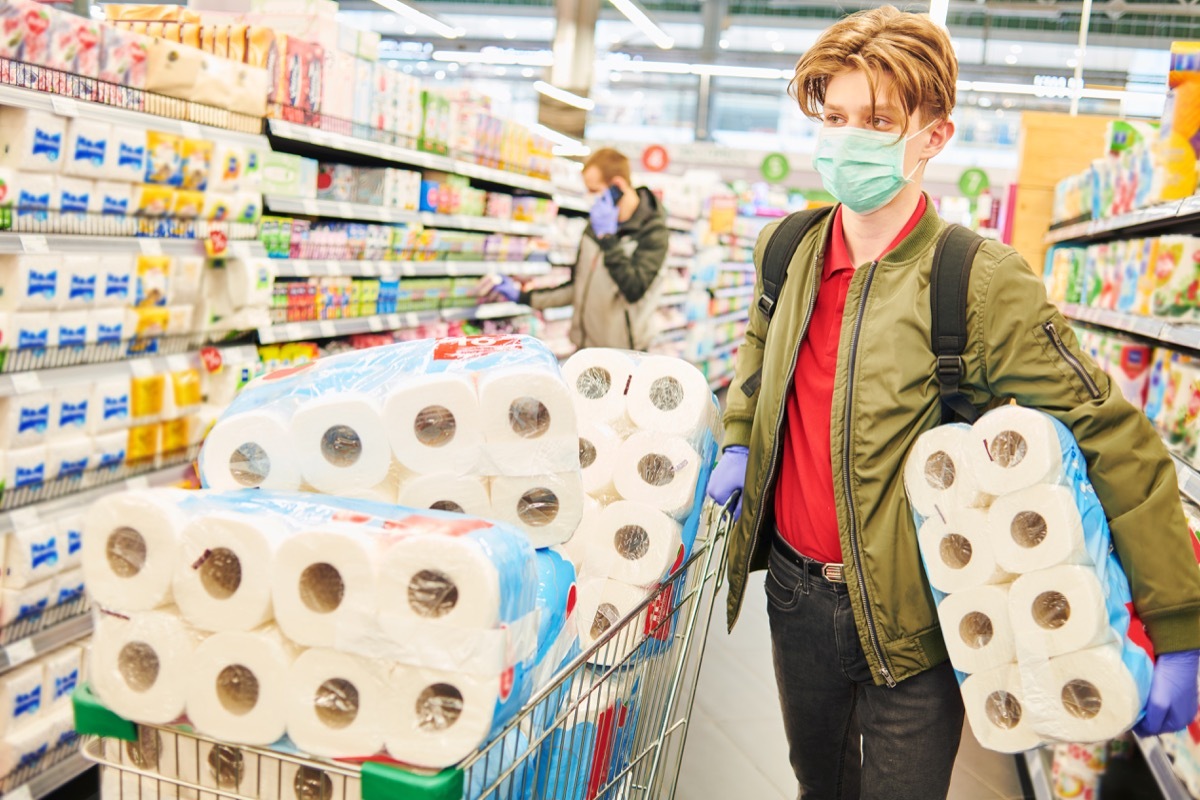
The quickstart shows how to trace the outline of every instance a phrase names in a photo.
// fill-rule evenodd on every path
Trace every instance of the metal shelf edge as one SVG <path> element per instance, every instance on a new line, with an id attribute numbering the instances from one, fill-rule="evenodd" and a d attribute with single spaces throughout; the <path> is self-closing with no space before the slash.
<path id="1" fill-rule="evenodd" d="M 1191 795 L 1173 771 L 1170 760 L 1157 737 L 1144 738 L 1134 735 L 1140 748 L 1165 800 L 1191 800 Z"/>
<path id="2" fill-rule="evenodd" d="M 56 649 L 84 637 L 92 631 L 93 624 L 91 613 L 86 613 L 66 619 L 31 636 L 6 645 L 0 649 L 0 675 Z"/>

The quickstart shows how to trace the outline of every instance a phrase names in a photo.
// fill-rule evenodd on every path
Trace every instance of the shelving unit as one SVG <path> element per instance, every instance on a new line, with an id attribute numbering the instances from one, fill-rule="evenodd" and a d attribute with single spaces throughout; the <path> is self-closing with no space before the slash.
<path id="1" fill-rule="evenodd" d="M 1069 242 L 1086 243 L 1105 239 L 1160 232 L 1179 226 L 1200 221 L 1200 194 L 1181 201 L 1174 201 L 1143 209 L 1121 216 L 1081 222 L 1052 229 L 1045 237 L 1046 244 L 1059 244 Z"/>
<path id="2" fill-rule="evenodd" d="M 553 227 L 525 222 L 491 218 L 406 211 L 374 205 L 325 200 L 306 199 L 276 195 L 268 195 L 263 197 L 265 206 L 272 212 L 356 221 L 365 221 L 392 224 L 417 223 L 430 227 L 515 235 L 546 237 L 552 235 Z"/>
<path id="3" fill-rule="evenodd" d="M 533 277 L 549 273 L 551 268 L 549 262 L 517 261 L 385 261 L 270 259 L 269 263 L 276 277 L 286 278 L 297 277 L 344 276 L 357 277 L 463 277 L 499 274 L 520 277 Z"/>
<path id="4" fill-rule="evenodd" d="M 294 322 L 262 327 L 257 332 L 260 344 L 274 344 L 315 339 L 324 339 L 361 334 L 410 329 L 441 321 L 458 321 L 496 319 L 515 316 L 532 312 L 531 307 L 515 303 L 494 303 L 468 308 L 456 308 L 391 314 L 334 320 Z"/>
<path id="5" fill-rule="evenodd" d="M 1161 792 L 1164 800 L 1192 800 L 1192 796 L 1173 771 L 1170 760 L 1157 737 L 1135 737 L 1137 742 Z"/>
<path id="6" fill-rule="evenodd" d="M 26 637 L 17 639 L 0 648 L 0 675 L 65 645 L 76 641 L 90 634 L 93 626 L 92 618 L 87 608 L 86 600 L 81 598 L 79 602 L 70 604 L 69 608 L 58 607 L 42 612 L 44 616 L 48 616 L 61 609 L 61 613 L 54 615 L 55 622 Z"/>
<path id="7" fill-rule="evenodd" d="M 1036 800 L 1054 800 L 1054 793 L 1051 778 L 1048 751 L 1043 748 L 1024 752 L 1016 757 L 1019 765 L 1023 767 L 1025 776 L 1029 782 L 1029 788 Z"/>
<path id="8" fill-rule="evenodd" d="M 20 770 L 8 779 L 0 782 L 0 791 L 10 781 L 15 787 L 2 792 L 6 800 L 41 800 L 81 775 L 94 766 L 80 754 L 76 743 L 60 756 L 48 755 L 42 760 L 50 759 L 51 763 L 44 767 L 40 764 L 34 764 L 24 770 Z M 22 773 L 27 771 L 34 773 L 31 777 L 25 777 Z"/>
<path id="9" fill-rule="evenodd" d="M 1168 345 L 1200 351 L 1200 325 L 1188 323 L 1175 323 L 1160 319 L 1068 304 L 1063 304 L 1063 314 L 1070 319 L 1128 333 Z"/>

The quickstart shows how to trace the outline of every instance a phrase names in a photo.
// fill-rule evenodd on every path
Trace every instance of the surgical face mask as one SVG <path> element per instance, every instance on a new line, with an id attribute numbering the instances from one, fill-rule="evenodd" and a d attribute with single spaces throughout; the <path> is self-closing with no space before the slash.
<path id="1" fill-rule="evenodd" d="M 911 136 L 899 140 L 894 134 L 851 127 L 821 128 L 813 162 L 826 190 L 856 214 L 867 215 L 885 207 L 910 181 L 920 164 L 905 176 L 903 168 L 906 143 L 936 124 L 936 120 Z"/>

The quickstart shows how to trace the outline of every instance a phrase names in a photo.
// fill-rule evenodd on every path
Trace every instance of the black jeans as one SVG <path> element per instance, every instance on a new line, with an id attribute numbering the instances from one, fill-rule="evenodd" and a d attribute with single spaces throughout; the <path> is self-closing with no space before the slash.
<path id="1" fill-rule="evenodd" d="M 874 685 L 854 621 L 847 584 L 834 584 L 793 564 L 774 549 L 780 545 L 773 542 L 766 585 L 774 665 L 791 760 L 803 800 L 933 800 L 947 795 L 962 730 L 964 711 L 956 678 L 948 662 L 901 682 L 894 688 Z"/>

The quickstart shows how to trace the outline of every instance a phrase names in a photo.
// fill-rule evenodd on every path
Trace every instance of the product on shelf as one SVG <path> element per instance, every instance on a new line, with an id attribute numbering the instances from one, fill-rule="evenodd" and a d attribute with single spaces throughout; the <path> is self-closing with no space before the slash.
<path id="1" fill-rule="evenodd" d="M 20 767 L 34 764 L 60 748 L 74 747 L 76 739 L 73 714 L 70 699 L 75 688 L 81 681 L 86 659 L 86 645 L 69 644 L 0 676 L 0 778 L 4 778 Z"/>

